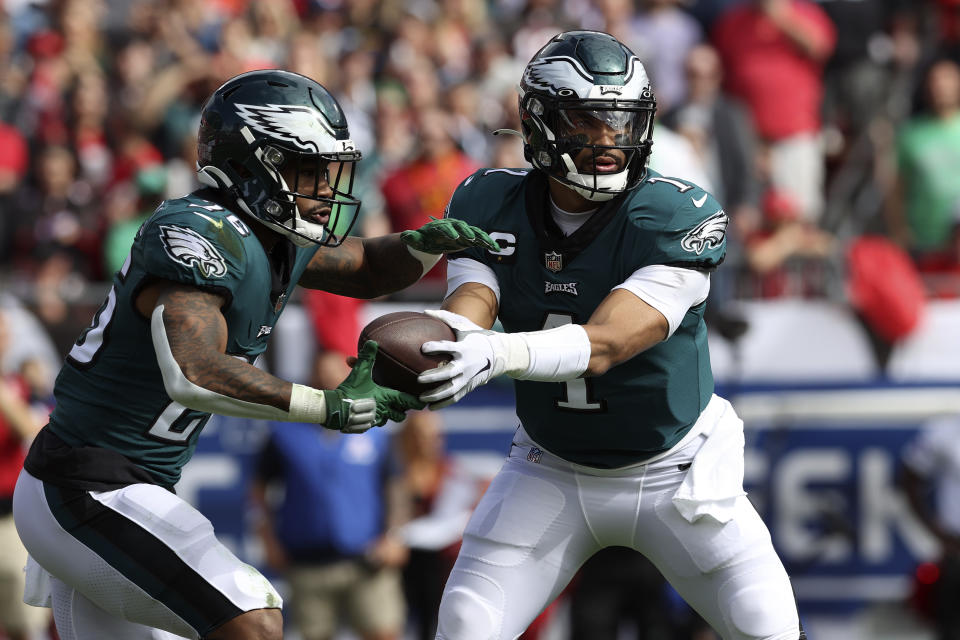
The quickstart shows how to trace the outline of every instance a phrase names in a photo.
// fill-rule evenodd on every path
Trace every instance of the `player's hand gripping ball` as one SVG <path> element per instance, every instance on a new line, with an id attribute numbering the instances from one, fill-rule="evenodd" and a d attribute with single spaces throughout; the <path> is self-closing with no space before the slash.
<path id="1" fill-rule="evenodd" d="M 434 386 L 417 383 L 417 376 L 424 371 L 440 366 L 449 360 L 449 354 L 443 353 L 432 355 L 423 354 L 420 350 L 422 343 L 430 341 L 454 341 L 456 337 L 452 329 L 441 320 L 420 312 L 401 311 L 386 314 L 373 320 L 362 329 L 357 348 L 368 340 L 377 341 L 379 348 L 372 374 L 373 380 L 378 384 L 418 396 Z"/>

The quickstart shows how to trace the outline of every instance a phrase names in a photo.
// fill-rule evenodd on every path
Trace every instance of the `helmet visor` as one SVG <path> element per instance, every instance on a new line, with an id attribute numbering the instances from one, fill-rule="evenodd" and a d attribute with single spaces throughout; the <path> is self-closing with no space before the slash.
<path id="1" fill-rule="evenodd" d="M 634 109 L 596 109 L 565 107 L 560 107 L 557 112 L 556 133 L 557 139 L 567 143 L 568 148 L 593 146 L 631 148 L 637 147 L 647 140 L 652 114 L 651 109 L 639 107 Z"/>

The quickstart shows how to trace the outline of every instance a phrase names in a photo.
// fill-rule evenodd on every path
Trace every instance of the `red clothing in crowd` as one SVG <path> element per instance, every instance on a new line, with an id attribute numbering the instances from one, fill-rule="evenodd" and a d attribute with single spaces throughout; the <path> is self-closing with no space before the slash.
<path id="1" fill-rule="evenodd" d="M 932 298 L 945 299 L 955 299 L 960 298 L 960 260 L 957 253 L 952 251 L 943 252 L 917 258 L 917 268 L 926 286 L 928 296 Z"/>
<path id="2" fill-rule="evenodd" d="M 766 15 L 753 3 L 746 3 L 732 8 L 718 18 L 712 33 L 713 41 L 723 60 L 727 90 L 744 101 L 750 107 L 758 133 L 768 140 L 780 140 L 797 134 L 815 132 L 820 130 L 820 108 L 823 90 L 821 75 L 822 64 L 810 58 Z M 793 0 L 791 8 L 793 20 L 799 21 L 816 36 L 824 51 L 832 51 L 836 43 L 836 30 L 828 15 L 817 5 L 806 0 Z"/>
<path id="3" fill-rule="evenodd" d="M 26 173 L 29 163 L 29 153 L 26 141 L 23 136 L 16 128 L 0 122 L 0 171 L 7 171 L 11 173 L 19 180 Z"/>
<path id="4" fill-rule="evenodd" d="M 357 345 L 361 329 L 362 313 L 365 301 L 358 299 L 336 295 L 325 291 L 304 289 L 302 303 L 312 323 L 319 348 L 325 351 L 333 351 L 347 355 L 356 355 Z"/>
<path id="5" fill-rule="evenodd" d="M 940 32 L 940 39 L 945 43 L 949 45 L 955 45 L 960 44 L 960 0 L 937 0 L 938 7 L 937 22 Z"/>
<path id="6" fill-rule="evenodd" d="M 12 499 L 15 486 L 24 461 L 26 450 L 21 439 L 4 417 L 0 416 L 0 500 L 7 500 Z M 11 385 L 25 402 L 29 400 L 29 392 L 26 383 L 18 376 L 13 376 L 5 379 L 6 383 Z"/>
<path id="7" fill-rule="evenodd" d="M 458 150 L 454 150 L 436 159 L 419 158 L 400 167 L 387 175 L 381 187 L 393 231 L 400 231 L 417 228 L 430 221 L 430 216 L 441 218 L 451 195 L 456 187 L 478 168 L 468 156 Z M 424 277 L 436 280 L 446 278 L 443 260 Z"/>

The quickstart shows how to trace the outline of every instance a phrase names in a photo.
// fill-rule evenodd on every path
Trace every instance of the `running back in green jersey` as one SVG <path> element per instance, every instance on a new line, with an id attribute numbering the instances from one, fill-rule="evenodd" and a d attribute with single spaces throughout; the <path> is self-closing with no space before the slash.
<path id="1" fill-rule="evenodd" d="M 571 323 L 586 323 L 601 301 L 636 270 L 649 265 L 670 265 L 710 271 L 723 262 L 727 216 L 714 198 L 696 185 L 649 171 L 638 187 L 602 206 L 576 233 L 564 238 L 549 215 L 547 178 L 540 172 L 517 169 L 483 169 L 466 179 L 452 196 L 447 214 L 483 228 L 505 248 L 496 253 L 474 249 L 455 254 L 449 259 L 472 258 L 493 269 L 500 287 L 499 320 L 507 332 L 534 331 Z M 690 309 L 671 337 L 601 375 L 559 383 L 515 381 L 518 414 L 528 434 L 550 451 L 576 463 L 607 469 L 639 462 L 670 448 L 688 432 L 714 392 L 702 303 Z"/>
<path id="2" fill-rule="evenodd" d="M 224 295 L 229 301 L 222 310 L 228 325 L 227 353 L 251 362 L 264 351 L 270 334 L 285 305 L 288 290 L 294 287 L 318 247 L 298 248 L 289 242 L 288 278 L 275 278 L 263 247 L 244 220 L 217 202 L 214 190 L 202 190 L 181 198 L 164 202 L 140 228 L 126 262 L 114 278 L 112 289 L 91 323 L 73 346 L 57 379 L 54 392 L 56 401 L 49 428 L 71 446 L 93 446 L 117 451 L 147 470 L 162 485 L 172 485 L 179 480 L 181 469 L 193 453 L 199 433 L 211 414 L 191 410 L 175 402 L 166 394 L 151 337 L 150 319 L 139 314 L 134 305 L 137 293 L 157 278 L 182 283 Z"/>

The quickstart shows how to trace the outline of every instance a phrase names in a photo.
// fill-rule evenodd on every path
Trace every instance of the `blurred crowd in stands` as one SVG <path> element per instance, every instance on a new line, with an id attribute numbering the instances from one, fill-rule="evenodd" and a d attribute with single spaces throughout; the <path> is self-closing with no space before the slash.
<path id="1" fill-rule="evenodd" d="M 792 296 L 846 299 L 850 248 L 865 234 L 887 239 L 905 252 L 927 298 L 960 295 L 960 182 L 954 178 L 960 165 L 960 1 L 948 0 L 265 0 L 4 0 L 0 21 L 0 283 L 38 315 L 64 353 L 102 297 L 102 286 L 122 264 L 135 231 L 160 200 L 194 189 L 195 135 L 201 101 L 228 76 L 255 68 L 282 67 L 310 76 L 333 90 L 347 112 L 353 137 L 364 152 L 358 190 L 364 204 L 361 234 L 413 227 L 441 212 L 454 186 L 479 166 L 527 167 L 519 138 L 490 132 L 518 128 L 515 85 L 529 57 L 555 33 L 569 28 L 605 29 L 637 52 L 651 76 L 659 107 L 652 167 L 710 188 L 731 214 L 729 261 L 714 279 L 714 300 Z M 409 295 L 434 300 L 442 288 L 442 266 Z"/>
<path id="2" fill-rule="evenodd" d="M 202 100 L 226 79 L 243 71 L 281 67 L 309 76 L 332 90 L 347 113 L 353 139 L 364 153 L 355 190 L 363 202 L 358 234 L 373 235 L 420 226 L 431 216 L 440 216 L 455 186 L 479 167 L 527 167 L 520 139 L 492 131 L 519 128 L 516 87 L 526 61 L 556 33 L 576 27 L 610 32 L 633 49 L 646 66 L 659 104 L 652 167 L 664 174 L 696 182 L 714 193 L 730 215 L 728 260 L 712 279 L 710 326 L 733 338 L 745 329 L 731 300 L 810 296 L 850 305 L 882 347 L 909 333 L 924 301 L 960 295 L 960 0 L 0 0 L 0 305 L 11 320 L 49 334 L 62 357 L 104 299 L 106 284 L 122 265 L 135 232 L 160 201 L 195 189 L 196 133 Z M 298 298 L 313 321 L 320 349 L 310 376 L 337 381 L 347 372 L 344 357 L 352 354 L 362 303 L 311 292 Z M 458 532 L 444 538 L 423 519 L 407 530 L 411 566 L 433 566 L 440 582 L 407 590 L 422 596 L 409 610 L 430 638 L 430 619 Z M 403 480 L 416 499 L 414 517 L 427 518 L 450 463 L 438 460 L 426 425 L 421 464 L 408 464 Z M 24 404 L 34 408 L 47 406 L 57 358 L 7 357 L 19 369 Z M 398 299 L 436 302 L 445 288 L 442 264 Z M 472 503 L 472 489 L 467 500 L 438 499 L 460 526 Z M 9 351 L 29 354 L 30 329 L 9 340 Z M 590 620 L 591 602 L 576 607 Z"/>

